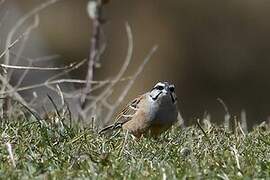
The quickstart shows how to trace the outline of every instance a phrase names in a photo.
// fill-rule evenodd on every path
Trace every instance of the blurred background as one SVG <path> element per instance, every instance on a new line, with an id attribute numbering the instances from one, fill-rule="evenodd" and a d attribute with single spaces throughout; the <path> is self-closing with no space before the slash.
<path id="1" fill-rule="evenodd" d="M 251 0 L 228 0 L 224 1 L 208 0 L 201 1 L 197 0 L 172 0 L 168 1 L 156 0 L 111 0 L 104 8 L 103 17 L 108 21 L 103 27 L 106 38 L 107 48 L 101 59 L 101 68 L 95 70 L 95 79 L 99 80 L 113 76 L 120 70 L 120 65 L 124 60 L 127 49 L 127 39 L 125 27 L 126 21 L 130 24 L 134 37 L 134 54 L 132 63 L 125 76 L 133 74 L 153 45 L 157 44 L 159 48 L 136 81 L 128 95 L 123 105 L 138 95 L 150 89 L 156 82 L 165 80 L 175 84 L 181 113 L 187 123 L 203 116 L 205 112 L 211 113 L 212 120 L 219 122 L 223 121 L 224 110 L 217 98 L 223 99 L 232 115 L 239 116 L 242 110 L 246 111 L 249 126 L 267 119 L 270 114 L 270 80 L 270 25 L 269 21 L 270 15 L 270 2 L 266 0 L 255 1 Z M 87 0 L 62 0 L 43 10 L 40 14 L 40 24 L 32 33 L 23 52 L 24 56 L 34 58 L 46 55 L 55 54 L 60 55 L 57 64 L 63 63 L 67 64 L 75 60 L 79 61 L 88 57 L 90 45 L 91 29 L 91 21 L 86 13 Z M 40 0 L 8 0 L 0 6 L 1 24 L 1 48 L 4 47 L 6 35 L 17 20 L 23 15 L 44 1 Z M 74 77 L 85 77 L 87 67 L 83 70 L 72 73 Z M 28 81 L 36 81 L 40 76 L 28 77 Z"/>

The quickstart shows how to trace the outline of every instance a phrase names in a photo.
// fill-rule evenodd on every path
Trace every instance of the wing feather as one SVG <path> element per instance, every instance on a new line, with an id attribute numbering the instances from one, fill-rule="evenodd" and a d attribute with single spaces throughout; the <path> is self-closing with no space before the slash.
<path id="1" fill-rule="evenodd" d="M 115 123 L 113 123 L 117 125 L 121 124 L 121 125 L 127 122 L 132 119 L 132 118 L 135 114 L 139 108 L 139 104 L 141 101 L 143 97 L 144 96 L 140 96 L 136 98 L 127 105 L 117 116 L 115 120 Z"/>
<path id="2" fill-rule="evenodd" d="M 122 127 L 122 125 L 131 120 L 132 118 L 135 114 L 139 108 L 139 104 L 144 97 L 144 95 L 141 95 L 133 100 L 123 108 L 121 112 L 116 116 L 114 124 L 108 126 L 102 129 L 99 133 L 103 133 L 103 132 L 108 130 L 111 129 L 116 129 Z"/>

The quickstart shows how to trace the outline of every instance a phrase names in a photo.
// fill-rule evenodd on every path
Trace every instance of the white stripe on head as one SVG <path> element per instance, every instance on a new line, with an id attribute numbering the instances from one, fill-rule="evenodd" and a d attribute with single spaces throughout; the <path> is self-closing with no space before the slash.
<path id="1" fill-rule="evenodd" d="M 159 82 L 155 85 L 155 87 L 160 86 L 164 87 L 166 85 L 164 83 L 160 82 Z"/>

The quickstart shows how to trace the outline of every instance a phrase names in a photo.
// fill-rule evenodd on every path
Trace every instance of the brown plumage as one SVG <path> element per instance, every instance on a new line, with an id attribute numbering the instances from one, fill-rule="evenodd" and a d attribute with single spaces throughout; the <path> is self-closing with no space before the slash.
<path id="1" fill-rule="evenodd" d="M 174 93 L 174 89 L 170 91 L 168 87 L 164 90 L 167 85 L 169 88 L 169 84 L 164 83 L 164 88 L 161 88 L 161 86 L 158 86 L 159 82 L 151 91 L 144 94 L 136 98 L 123 109 L 118 115 L 115 120 L 115 123 L 111 125 L 106 127 L 99 132 L 102 133 L 110 129 L 112 130 L 122 128 L 127 130 L 137 137 L 146 136 L 156 137 L 168 129 L 176 122 L 178 113 L 177 108 L 176 101 L 176 97 Z"/>

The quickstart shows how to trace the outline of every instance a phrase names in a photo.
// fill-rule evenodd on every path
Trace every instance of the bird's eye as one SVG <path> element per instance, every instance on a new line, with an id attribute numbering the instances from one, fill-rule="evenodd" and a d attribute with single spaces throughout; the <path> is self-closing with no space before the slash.
<path id="1" fill-rule="evenodd" d="M 156 86 L 156 89 L 161 90 L 165 89 L 164 88 L 163 86 Z"/>
<path id="2" fill-rule="evenodd" d="M 175 87 L 174 86 L 170 86 L 169 88 L 171 92 L 174 92 L 175 91 Z"/>

